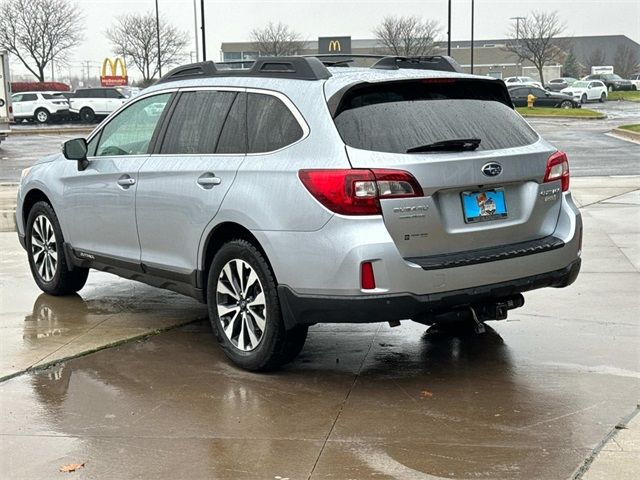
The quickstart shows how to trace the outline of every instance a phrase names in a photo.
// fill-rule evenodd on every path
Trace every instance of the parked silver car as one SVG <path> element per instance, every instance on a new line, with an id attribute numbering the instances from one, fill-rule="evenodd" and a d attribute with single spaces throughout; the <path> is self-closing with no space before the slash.
<path id="1" fill-rule="evenodd" d="M 508 310 L 523 305 L 522 292 L 543 287 L 565 287 L 574 281 L 580 269 L 582 222 L 569 192 L 569 168 L 566 155 L 539 137 L 514 109 L 503 81 L 450 71 L 432 70 L 431 61 L 385 58 L 371 68 L 328 68 L 316 57 L 259 58 L 250 70 L 219 70 L 210 61 L 178 68 L 105 119 L 88 138 L 67 141 L 63 153 L 49 156 L 23 172 L 17 203 L 18 236 L 29 254 L 30 269 L 40 289 L 55 296 L 81 290 L 91 267 L 190 295 L 208 304 L 211 323 L 225 352 L 237 364 L 249 370 L 270 370 L 294 358 L 302 348 L 310 325 L 323 322 L 375 322 L 411 319 L 428 325 L 466 319 L 477 322 L 506 318 Z"/>

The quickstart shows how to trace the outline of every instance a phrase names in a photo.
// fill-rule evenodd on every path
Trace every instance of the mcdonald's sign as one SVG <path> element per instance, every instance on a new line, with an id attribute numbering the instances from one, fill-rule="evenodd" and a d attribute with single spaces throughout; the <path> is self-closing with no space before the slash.
<path id="1" fill-rule="evenodd" d="M 124 62 L 120 57 L 113 60 L 109 58 L 105 58 L 102 65 L 101 76 L 101 84 L 103 87 L 124 86 L 128 85 L 128 79 L 126 67 Z M 118 75 L 118 67 L 120 67 L 121 75 Z M 110 75 L 107 75 L 108 71 L 107 68 L 108 66 Z"/>
<path id="2" fill-rule="evenodd" d="M 318 53 L 323 54 L 351 54 L 351 36 L 344 36 L 340 37 L 318 37 Z"/>

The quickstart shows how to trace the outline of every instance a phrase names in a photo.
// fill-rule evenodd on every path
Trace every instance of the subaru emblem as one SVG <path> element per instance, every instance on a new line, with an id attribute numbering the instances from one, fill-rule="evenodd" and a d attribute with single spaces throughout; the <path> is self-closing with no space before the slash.
<path id="1" fill-rule="evenodd" d="M 495 162 L 491 162 L 486 164 L 481 168 L 482 172 L 485 176 L 494 177 L 499 175 L 502 171 L 502 167 L 499 163 Z"/>

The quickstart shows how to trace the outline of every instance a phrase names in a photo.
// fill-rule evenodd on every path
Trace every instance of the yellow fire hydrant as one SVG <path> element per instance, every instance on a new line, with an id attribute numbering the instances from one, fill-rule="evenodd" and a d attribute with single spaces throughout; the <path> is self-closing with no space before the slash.
<path id="1" fill-rule="evenodd" d="M 527 104 L 528 108 L 533 108 L 536 97 L 532 94 L 530 93 L 527 97 Z"/>

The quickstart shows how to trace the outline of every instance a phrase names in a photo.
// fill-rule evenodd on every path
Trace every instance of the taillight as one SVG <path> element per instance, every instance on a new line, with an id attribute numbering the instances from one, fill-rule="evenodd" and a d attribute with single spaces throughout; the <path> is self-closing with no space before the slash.
<path id="1" fill-rule="evenodd" d="M 325 170 L 299 170 L 299 178 L 310 193 L 324 206 L 335 213 L 346 215 L 376 215 L 381 214 L 380 199 L 395 198 L 420 197 L 424 195 L 422 189 L 413 176 L 407 172 L 398 170 L 376 169 L 330 169 Z"/>
<path id="2" fill-rule="evenodd" d="M 559 151 L 550 156 L 547 162 L 546 171 L 544 179 L 544 182 L 548 182 L 561 180 L 562 191 L 569 191 L 570 176 L 568 159 L 566 153 Z"/>

